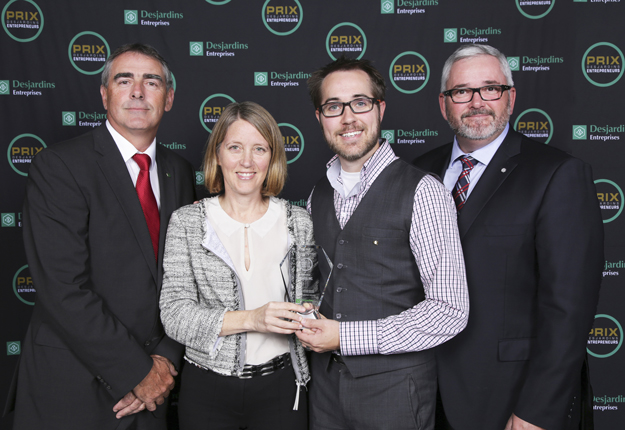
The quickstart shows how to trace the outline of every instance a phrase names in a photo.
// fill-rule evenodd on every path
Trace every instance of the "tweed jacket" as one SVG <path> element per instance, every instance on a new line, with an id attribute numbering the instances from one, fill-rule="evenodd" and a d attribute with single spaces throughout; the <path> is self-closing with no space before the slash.
<path id="1" fill-rule="evenodd" d="M 186 346 L 185 357 L 188 361 L 226 376 L 239 376 L 245 364 L 245 350 L 246 334 L 242 333 L 219 337 L 223 322 L 224 314 L 228 311 L 245 310 L 240 281 L 231 259 L 206 216 L 208 199 L 204 199 L 199 204 L 184 206 L 173 213 L 169 222 L 164 257 L 164 274 L 160 300 L 161 317 L 165 331 L 170 337 Z M 306 210 L 281 199 L 275 199 L 286 211 L 289 246 L 314 245 L 312 222 Z M 305 280 L 310 273 L 310 260 L 292 258 L 290 262 L 291 279 L 290 294 L 296 302 L 302 299 L 314 299 L 319 296 L 318 282 L 311 284 Z M 295 335 L 289 335 L 290 353 L 299 386 L 305 384 L 311 379 L 304 349 Z M 315 253 L 313 265 L 317 265 Z"/>

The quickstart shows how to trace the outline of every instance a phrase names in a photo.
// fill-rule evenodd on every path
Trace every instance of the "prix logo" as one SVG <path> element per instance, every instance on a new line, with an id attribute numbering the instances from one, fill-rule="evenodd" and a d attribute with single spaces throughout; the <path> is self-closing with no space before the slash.
<path id="1" fill-rule="evenodd" d="M 444 30 L 444 43 L 456 43 L 458 40 L 458 29 L 456 28 L 447 28 L 445 29 Z"/>
<path id="2" fill-rule="evenodd" d="M 62 125 L 65 126 L 76 126 L 76 116 L 75 112 L 62 112 Z"/>
<path id="3" fill-rule="evenodd" d="M 573 135 L 572 139 L 575 140 L 587 140 L 587 126 L 585 125 L 573 125 Z"/>
<path id="4" fill-rule="evenodd" d="M 190 56 L 203 56 L 203 43 L 201 42 L 190 42 Z"/>
<path id="5" fill-rule="evenodd" d="M 254 72 L 254 85 L 257 86 L 268 86 L 268 72 Z"/>
<path id="6" fill-rule="evenodd" d="M 138 25 L 138 11 L 136 10 L 125 10 L 124 13 L 124 24 L 129 25 Z"/>

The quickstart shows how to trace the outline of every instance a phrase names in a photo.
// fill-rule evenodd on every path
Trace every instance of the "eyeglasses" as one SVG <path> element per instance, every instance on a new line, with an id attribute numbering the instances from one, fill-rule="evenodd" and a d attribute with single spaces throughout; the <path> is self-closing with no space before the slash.
<path id="1" fill-rule="evenodd" d="M 322 105 L 317 109 L 326 117 L 335 117 L 340 116 L 343 114 L 345 106 L 349 106 L 351 110 L 354 114 L 366 113 L 371 111 L 375 105 L 383 101 L 384 100 L 375 99 L 367 97 L 361 97 L 348 102 L 329 102 Z"/>
<path id="2" fill-rule="evenodd" d="M 454 103 L 466 103 L 471 102 L 476 91 L 484 101 L 492 101 L 499 100 L 502 96 L 504 91 L 511 89 L 513 86 L 503 85 L 489 85 L 477 88 L 459 88 L 448 90 L 441 93 L 445 96 L 449 96 Z"/>

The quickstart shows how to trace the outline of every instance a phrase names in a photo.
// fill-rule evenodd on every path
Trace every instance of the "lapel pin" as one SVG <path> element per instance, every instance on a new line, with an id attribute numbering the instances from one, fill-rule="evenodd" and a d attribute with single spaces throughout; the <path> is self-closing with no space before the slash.
<path id="1" fill-rule="evenodd" d="M 378 245 L 379 241 L 378 243 L 378 240 L 374 240 L 373 243 L 374 245 Z"/>
<path id="2" fill-rule="evenodd" d="M 501 171 L 503 173 L 504 173 L 508 170 L 506 168 L 502 168 Z"/>
<path id="3" fill-rule="evenodd" d="M 171 177 L 171 175 L 170 174 L 166 172 L 167 173 L 165 173 L 167 177 Z"/>

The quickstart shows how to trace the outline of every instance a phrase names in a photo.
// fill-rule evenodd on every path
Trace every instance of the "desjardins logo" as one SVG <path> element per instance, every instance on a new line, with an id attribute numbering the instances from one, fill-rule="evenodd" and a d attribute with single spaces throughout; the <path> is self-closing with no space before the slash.
<path id="1" fill-rule="evenodd" d="M 10 341 L 6 343 L 7 347 L 7 354 L 8 356 L 15 355 L 20 355 L 21 353 L 21 342 L 19 341 Z"/>
<path id="2" fill-rule="evenodd" d="M 4 227 L 15 227 L 16 225 L 16 220 L 15 213 L 2 213 L 1 215 L 0 213 L 1 221 L 1 226 Z"/>

